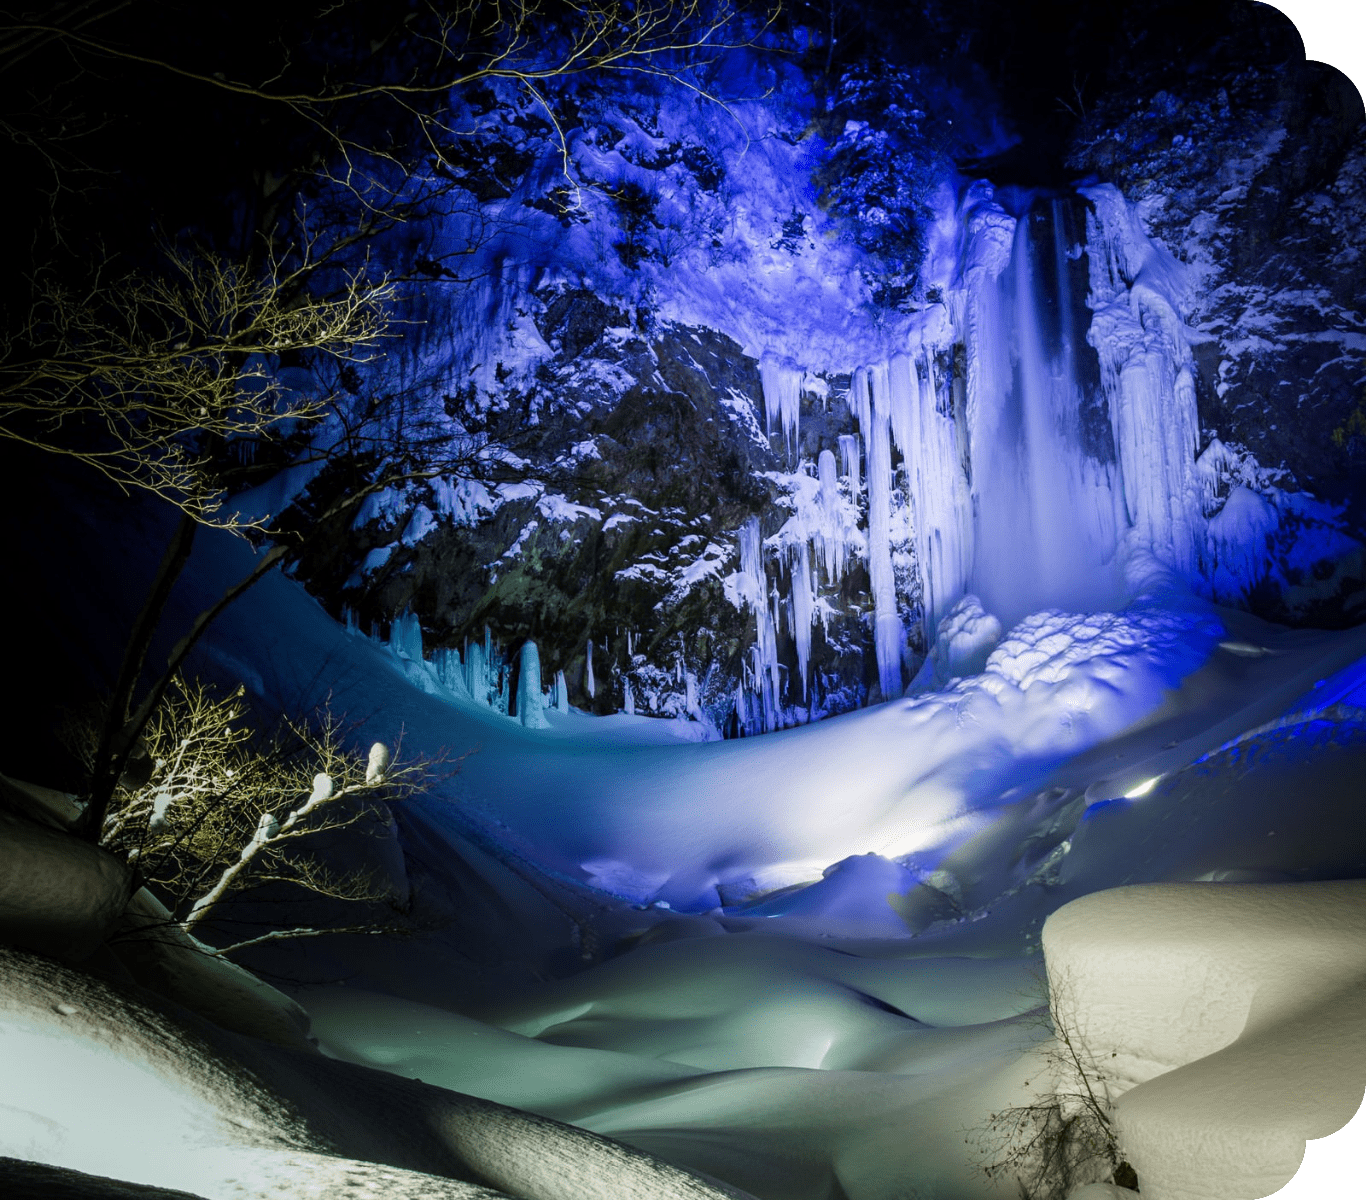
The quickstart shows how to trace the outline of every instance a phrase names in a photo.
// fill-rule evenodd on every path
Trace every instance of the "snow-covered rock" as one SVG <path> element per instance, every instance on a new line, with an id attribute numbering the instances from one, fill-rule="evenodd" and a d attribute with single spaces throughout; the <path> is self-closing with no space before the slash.
<path id="1" fill-rule="evenodd" d="M 1346 1124 L 1361 1103 L 1366 1065 L 1366 881 L 1296 884 L 1153 884 L 1097 892 L 1060 908 L 1044 923 L 1043 940 L 1055 1013 L 1081 1041 L 1108 1081 L 1121 1150 L 1137 1171 L 1144 1196 L 1162 1200 L 1240 1200 L 1273 1192 L 1295 1175 L 1307 1139 L 1323 1137 Z"/>

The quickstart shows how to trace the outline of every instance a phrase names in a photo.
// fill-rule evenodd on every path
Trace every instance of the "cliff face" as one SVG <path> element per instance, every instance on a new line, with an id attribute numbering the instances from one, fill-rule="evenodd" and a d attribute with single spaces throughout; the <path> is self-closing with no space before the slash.
<path id="1" fill-rule="evenodd" d="M 980 64 L 898 64 L 872 56 L 827 75 L 818 56 L 741 56 L 711 78 L 713 96 L 598 86 L 556 100 L 559 129 L 495 91 L 473 104 L 466 207 L 449 213 L 418 262 L 433 276 L 414 359 L 426 429 L 479 446 L 469 473 L 384 494 L 299 570 L 330 606 L 378 628 L 411 609 L 428 645 L 478 652 L 490 666 L 480 698 L 507 711 L 518 645 L 535 640 L 546 686 L 564 672 L 563 699 L 583 709 L 682 716 L 710 735 L 762 732 L 897 695 L 921 673 L 943 618 L 970 592 L 1008 623 L 1028 609 L 1122 604 L 1151 559 L 1199 593 L 1288 624 L 1342 625 L 1363 619 L 1365 522 L 1366 177 L 1360 97 L 1333 71 L 1303 61 L 1293 29 L 1274 10 L 1237 5 L 1179 31 L 1159 27 L 1171 6 L 1152 4 L 1142 36 L 1120 27 L 1074 93 L 1052 182 L 1020 181 L 1030 128 L 1012 130 Z M 475 264 L 476 283 L 442 294 L 436 266 L 458 252 Z"/>

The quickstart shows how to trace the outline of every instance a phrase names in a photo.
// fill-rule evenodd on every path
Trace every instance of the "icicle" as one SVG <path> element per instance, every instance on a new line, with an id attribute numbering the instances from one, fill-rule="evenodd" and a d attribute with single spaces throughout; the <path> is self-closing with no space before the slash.
<path id="1" fill-rule="evenodd" d="M 774 607 L 769 601 L 767 578 L 763 564 L 761 535 L 757 518 L 750 518 L 740 529 L 741 593 L 744 604 L 754 613 L 756 621 L 756 643 L 752 648 L 753 676 L 750 686 L 759 696 L 764 731 L 771 731 L 777 727 L 779 712 L 779 673 Z"/>
<path id="2" fill-rule="evenodd" d="M 781 429 L 790 454 L 796 440 L 799 418 L 802 372 L 786 360 L 776 358 L 766 353 L 760 358 L 760 371 L 767 431 L 771 436 L 776 422 Z"/>
<path id="3" fill-rule="evenodd" d="M 903 457 L 908 459 L 919 450 L 918 440 L 915 435 L 915 419 L 919 390 L 915 374 L 915 366 L 910 355 L 902 353 L 893 356 L 887 365 L 886 383 L 888 412 L 892 436 Z"/>
<path id="4" fill-rule="evenodd" d="M 922 589 L 922 628 L 927 646 L 932 642 L 941 619 L 965 592 L 972 561 L 972 504 L 958 443 L 959 433 L 951 416 L 938 412 L 933 360 L 927 352 L 914 367 L 915 396 L 911 404 L 909 436 L 915 451 L 907 453 L 907 481 L 913 519 L 914 542 Z"/>
<path id="5" fill-rule="evenodd" d="M 895 582 L 891 559 L 891 508 L 892 474 L 886 367 L 872 369 L 872 409 L 869 425 L 863 427 L 867 448 L 869 484 L 868 551 L 870 583 L 874 602 L 874 643 L 883 700 L 899 697 L 902 692 L 901 659 L 904 635 L 896 605 Z"/>
<path id="6" fill-rule="evenodd" d="M 500 661 L 499 674 L 500 681 L 498 694 L 496 711 L 504 715 L 511 715 L 511 681 L 512 673 L 507 663 Z"/>
<path id="7" fill-rule="evenodd" d="M 852 374 L 848 400 L 850 412 L 855 416 L 860 430 L 867 430 L 871 422 L 871 415 L 868 374 L 865 368 L 858 368 Z M 851 474 L 857 474 L 856 468 Z"/>
<path id="8" fill-rule="evenodd" d="M 857 499 L 860 489 L 860 452 L 858 436 L 851 434 L 839 435 L 838 441 L 841 457 L 843 473 L 849 480 L 851 498 Z"/>
<path id="9" fill-rule="evenodd" d="M 834 454 L 828 449 L 821 451 L 818 462 L 819 500 L 822 519 L 821 527 L 816 534 L 817 548 L 827 581 L 834 584 L 843 579 L 846 550 L 849 540 L 843 513 L 843 500 L 839 488 Z"/>
<path id="10" fill-rule="evenodd" d="M 635 715 L 636 710 L 634 696 L 631 681 L 628 676 L 624 681 L 624 710 L 627 715 Z"/>
<path id="11" fill-rule="evenodd" d="M 587 641 L 586 656 L 585 689 L 590 699 L 595 697 L 596 686 L 593 663 L 593 643 L 591 638 Z"/>
<path id="12" fill-rule="evenodd" d="M 570 708 L 568 698 L 567 683 L 563 670 L 557 670 L 553 690 L 553 706 L 558 712 L 568 713 Z"/>

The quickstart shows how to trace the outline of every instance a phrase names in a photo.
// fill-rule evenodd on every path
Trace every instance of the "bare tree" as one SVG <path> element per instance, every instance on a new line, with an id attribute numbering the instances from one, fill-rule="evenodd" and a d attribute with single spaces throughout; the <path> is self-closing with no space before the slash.
<path id="1" fill-rule="evenodd" d="M 694 88 L 691 71 L 747 37 L 730 2 L 711 6 L 696 0 L 576 0 L 434 0 L 401 10 L 349 0 L 323 13 L 302 39 L 245 38 L 233 53 L 208 43 L 186 49 L 171 35 L 148 47 L 145 4 L 73 0 L 0 20 L 0 77 L 17 81 L 39 61 L 56 64 L 76 98 L 68 106 L 34 102 L 28 125 L 6 124 L 0 134 L 37 151 L 53 179 L 51 225 L 66 251 L 63 267 L 37 270 L 30 311 L 0 338 L 0 437 L 88 464 L 126 490 L 150 493 L 176 506 L 181 514 L 127 641 L 90 768 L 85 836 L 98 838 L 130 757 L 197 639 L 228 603 L 292 555 L 313 532 L 346 522 L 370 492 L 405 481 L 502 468 L 478 440 L 415 434 L 394 397 L 361 403 L 362 373 L 402 331 L 400 279 L 370 269 L 370 254 L 388 235 L 424 223 L 461 186 L 451 163 L 468 136 L 452 99 L 495 80 L 510 81 L 533 99 L 565 142 L 548 87 L 589 71 L 662 74 Z M 73 179 L 97 196 L 113 175 L 81 160 L 80 145 L 103 128 L 83 83 L 113 69 L 189 102 L 220 97 L 243 122 L 273 121 L 282 128 L 274 166 L 258 156 L 229 203 L 248 226 L 220 244 L 172 238 L 116 255 L 100 251 L 100 231 L 69 243 L 56 202 Z M 195 619 L 157 667 L 147 661 L 167 603 L 203 524 L 222 526 L 264 542 L 251 571 Z M 304 518 L 234 509 L 232 495 L 277 470 L 319 462 L 369 462 Z M 281 371 L 287 363 L 311 370 L 312 387 L 289 387 Z M 461 276 L 441 261 L 427 275 L 460 286 Z M 307 433 L 326 418 L 333 436 L 321 443 Z M 237 132 L 247 150 L 261 139 Z"/>
<path id="2" fill-rule="evenodd" d="M 111 279 L 98 270 L 79 293 L 53 279 L 38 279 L 35 300 L 24 325 L 0 339 L 0 436 L 95 467 L 122 488 L 151 492 L 196 521 L 236 531 L 266 522 L 224 510 L 226 484 L 222 453 L 232 443 L 251 444 L 324 417 L 332 396 L 286 389 L 274 367 L 285 356 L 313 353 L 347 364 L 371 362 L 388 330 L 388 310 L 396 291 L 386 279 L 370 281 L 358 270 L 346 276 L 334 294 L 300 296 L 312 263 L 308 257 L 288 268 L 272 260 L 260 274 L 211 253 L 168 249 L 163 275 L 131 270 Z"/>
<path id="3" fill-rule="evenodd" d="M 360 924 L 276 921 L 267 932 L 230 941 L 211 953 L 227 954 L 264 942 L 375 928 L 373 909 L 395 902 L 388 885 L 370 869 L 336 869 L 315 849 L 327 833 L 376 833 L 393 826 L 389 808 L 424 787 L 432 777 L 433 764 L 393 758 L 387 745 L 375 742 L 366 758 L 344 748 L 338 720 L 326 710 L 313 722 L 287 719 L 272 739 L 254 733 L 242 690 L 220 697 L 201 683 L 177 679 L 146 726 L 143 738 L 148 758 L 140 782 L 126 780 L 117 787 L 100 833 L 100 843 L 130 863 L 169 909 L 179 930 L 191 935 L 271 884 L 308 897 L 323 897 L 360 908 Z M 98 738 L 98 722 L 79 732 L 85 754 L 92 757 Z"/>

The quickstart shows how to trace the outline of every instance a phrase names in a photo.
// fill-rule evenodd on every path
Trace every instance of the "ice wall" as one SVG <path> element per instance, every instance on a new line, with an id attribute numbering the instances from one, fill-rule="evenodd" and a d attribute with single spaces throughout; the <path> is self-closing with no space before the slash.
<path id="1" fill-rule="evenodd" d="M 1202 491 L 1195 468 L 1199 434 L 1190 343 L 1195 334 L 1184 325 L 1182 313 L 1189 286 L 1185 268 L 1165 249 L 1148 238 L 1134 209 L 1112 185 L 1081 189 L 1093 207 L 1087 223 L 1093 318 L 1089 339 L 1099 354 L 1123 483 L 1124 519 L 1133 539 L 1185 578 L 1195 578 L 1198 544 L 1203 540 Z"/>

